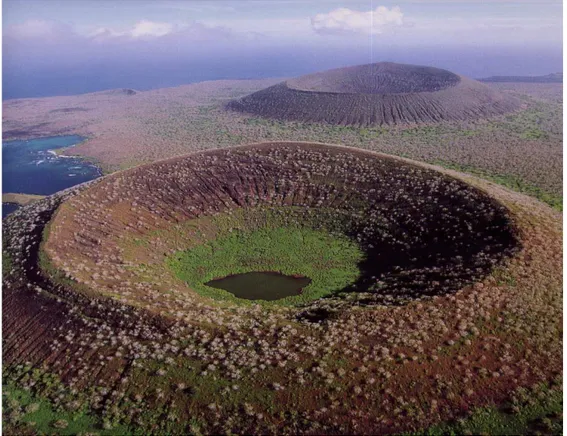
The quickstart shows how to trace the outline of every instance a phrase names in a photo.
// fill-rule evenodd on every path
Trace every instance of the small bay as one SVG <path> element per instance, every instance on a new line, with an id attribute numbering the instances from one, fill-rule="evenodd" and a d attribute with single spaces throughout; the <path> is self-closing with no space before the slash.
<path id="1" fill-rule="evenodd" d="M 73 146 L 85 140 L 85 138 L 75 135 L 65 136 L 47 137 L 28 140 L 13 140 L 2 143 L 2 193 L 12 193 L 50 195 L 59 191 L 96 178 L 103 175 L 97 166 L 78 157 L 59 155 L 56 150 Z M 18 207 L 11 203 L 3 203 L 2 210 L 3 219 L 8 213 L 12 212 Z"/>

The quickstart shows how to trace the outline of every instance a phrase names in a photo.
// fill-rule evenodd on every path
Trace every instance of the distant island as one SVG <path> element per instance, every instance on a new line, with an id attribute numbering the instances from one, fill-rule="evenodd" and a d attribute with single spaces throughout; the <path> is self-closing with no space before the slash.
<path id="1" fill-rule="evenodd" d="M 536 83 L 563 83 L 563 72 L 558 72 L 540 76 L 493 76 L 485 78 L 478 79 L 479 81 L 484 82 L 513 82 Z"/>

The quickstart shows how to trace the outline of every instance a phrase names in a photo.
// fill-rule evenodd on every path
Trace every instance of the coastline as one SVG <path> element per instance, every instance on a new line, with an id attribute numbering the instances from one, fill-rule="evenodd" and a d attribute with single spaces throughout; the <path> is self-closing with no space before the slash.
<path id="1" fill-rule="evenodd" d="M 11 149 L 25 150 L 29 143 L 33 153 L 41 153 L 53 156 L 48 159 L 53 162 L 62 158 L 68 161 L 65 164 L 60 160 L 67 174 L 71 178 L 67 184 L 56 183 L 52 188 L 46 190 L 36 183 L 28 186 L 29 184 L 5 186 L 6 192 L 2 192 L 3 217 L 20 207 L 29 205 L 57 192 L 61 189 L 66 189 L 70 185 L 83 183 L 84 177 L 73 171 L 79 167 L 92 167 L 86 172 L 90 172 L 89 178 L 98 178 L 104 175 L 103 169 L 88 157 L 77 155 L 67 154 L 70 149 L 89 140 L 89 138 L 81 135 L 72 135 L 50 135 L 27 139 L 11 139 L 3 141 L 3 153 L 7 153 Z M 30 142 L 44 140 L 49 142 L 39 147 L 41 151 L 36 151 L 36 145 Z M 46 158 L 38 155 L 34 168 L 44 163 Z M 48 177 L 45 182 L 51 186 L 49 174 L 41 171 L 37 176 Z M 36 177 L 33 173 L 27 177 Z M 71 167 L 76 163 L 77 168 Z"/>
<path id="2" fill-rule="evenodd" d="M 2 193 L 2 203 L 15 204 L 23 206 L 23 205 L 27 205 L 42 199 L 47 196 L 41 195 L 30 194 L 18 193 Z"/>

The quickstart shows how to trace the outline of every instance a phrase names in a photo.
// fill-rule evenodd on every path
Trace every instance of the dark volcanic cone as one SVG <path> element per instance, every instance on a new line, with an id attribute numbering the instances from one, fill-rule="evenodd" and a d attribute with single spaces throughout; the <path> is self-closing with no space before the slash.
<path id="1" fill-rule="evenodd" d="M 332 124 L 365 126 L 439 122 L 445 120 L 460 120 L 484 118 L 516 110 L 521 105 L 518 100 L 477 81 L 440 69 L 429 67 L 384 62 L 331 70 L 303 76 L 289 80 L 228 103 L 228 109 L 274 119 L 308 122 L 323 122 Z"/>

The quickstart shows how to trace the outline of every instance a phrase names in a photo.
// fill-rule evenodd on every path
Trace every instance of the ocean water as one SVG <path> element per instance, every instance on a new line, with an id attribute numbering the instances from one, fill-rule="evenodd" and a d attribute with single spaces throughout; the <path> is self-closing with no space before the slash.
<path id="1" fill-rule="evenodd" d="M 233 47 L 215 50 L 199 49 L 198 44 L 183 44 L 152 50 L 144 45 L 135 50 L 115 52 L 110 51 L 98 52 L 95 57 L 86 48 L 81 56 L 60 54 L 60 45 L 55 45 L 57 52 L 53 53 L 34 46 L 32 53 L 6 43 L 3 60 L 3 100 L 18 98 L 71 95 L 117 88 L 130 88 L 142 91 L 209 80 L 230 79 L 255 79 L 273 77 L 292 77 L 328 69 L 382 61 L 388 61 L 433 66 L 446 69 L 473 78 L 479 78 L 497 75 L 539 75 L 562 71 L 562 47 L 536 48 L 496 46 L 420 47 L 406 47 L 402 45 L 376 44 L 371 57 L 369 53 L 369 47 L 356 45 L 338 49 L 328 45 L 271 47 L 239 49 Z"/>
<path id="2" fill-rule="evenodd" d="M 18 209 L 19 205 L 12 203 L 2 203 L 2 218 L 13 212 Z"/>
<path id="3" fill-rule="evenodd" d="M 75 145 L 85 140 L 80 135 L 49 137 L 30 140 L 19 140 L 2 142 L 2 193 L 19 193 L 45 195 L 49 195 L 84 182 L 92 180 L 102 175 L 98 167 L 80 158 L 62 156 L 58 156 L 54 150 Z M 14 211 L 17 207 L 10 204 L 2 204 L 2 217 Z"/>

